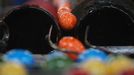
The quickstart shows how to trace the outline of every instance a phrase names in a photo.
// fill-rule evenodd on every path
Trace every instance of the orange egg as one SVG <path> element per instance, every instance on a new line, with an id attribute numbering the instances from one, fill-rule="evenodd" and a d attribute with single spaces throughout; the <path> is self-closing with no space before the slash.
<path id="1" fill-rule="evenodd" d="M 57 15 L 58 13 L 60 27 L 66 30 L 70 30 L 74 28 L 76 26 L 77 20 L 76 16 L 70 12 L 72 12 L 72 5 L 70 1 L 68 0 L 54 0 L 54 2 L 57 6 L 58 8 Z"/>
<path id="2" fill-rule="evenodd" d="M 61 48 L 63 48 L 77 53 L 82 53 L 85 49 L 84 45 L 77 39 L 73 37 L 69 36 L 71 37 L 63 37 L 59 42 L 58 46 Z M 78 56 L 78 55 L 71 53 L 67 53 L 70 58 L 74 60 L 76 60 Z"/>
<path id="3" fill-rule="evenodd" d="M 69 12 L 65 12 L 60 15 L 59 16 L 59 21 L 61 28 L 62 28 L 66 30 L 70 30 L 74 28 L 76 26 L 77 20 L 76 16 Z"/>

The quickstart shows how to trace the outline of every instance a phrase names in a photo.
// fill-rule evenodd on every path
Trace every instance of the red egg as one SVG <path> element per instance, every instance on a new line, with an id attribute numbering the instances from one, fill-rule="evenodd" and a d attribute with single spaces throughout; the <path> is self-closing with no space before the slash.
<path id="1" fill-rule="evenodd" d="M 68 50 L 78 53 L 78 54 L 83 52 L 85 49 L 84 45 L 77 39 L 73 37 L 69 36 L 71 37 L 63 37 L 59 42 L 58 46 L 61 48 L 67 49 Z M 78 56 L 77 54 L 71 53 L 67 53 L 67 54 L 71 59 L 76 60 Z"/>
<path id="2" fill-rule="evenodd" d="M 134 69 L 129 69 L 125 71 L 120 75 L 134 75 Z"/>
<path id="3" fill-rule="evenodd" d="M 66 75 L 91 75 L 89 73 L 81 69 L 73 69 Z"/>

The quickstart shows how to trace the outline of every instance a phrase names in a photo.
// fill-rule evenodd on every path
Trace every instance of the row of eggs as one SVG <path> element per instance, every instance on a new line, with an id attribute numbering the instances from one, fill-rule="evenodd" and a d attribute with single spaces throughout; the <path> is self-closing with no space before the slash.
<path id="1" fill-rule="evenodd" d="M 71 59 L 64 53 L 60 51 L 55 50 L 46 55 L 43 56 L 44 59 L 42 63 L 37 63 L 35 58 L 33 54 L 27 50 L 23 49 L 13 49 L 8 52 L 2 56 L 2 61 L 0 65 L 0 75 L 28 75 L 28 70 L 30 70 L 34 69 L 35 66 L 37 66 L 45 72 L 47 71 L 50 72 L 58 71 L 65 72 L 61 75 L 134 75 L 134 70 L 133 59 L 130 58 L 126 56 L 122 55 L 112 55 L 114 54 L 108 55 L 102 51 L 98 49 L 91 48 L 89 49 L 88 49 L 79 55 L 77 61 L 75 61 Z"/>

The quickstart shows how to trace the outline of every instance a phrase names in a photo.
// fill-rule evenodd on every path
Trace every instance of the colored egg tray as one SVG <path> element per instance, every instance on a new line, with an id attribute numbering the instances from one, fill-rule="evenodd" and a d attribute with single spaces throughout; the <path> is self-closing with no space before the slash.
<path id="1" fill-rule="evenodd" d="M 90 48 L 86 50 L 77 57 L 77 60 L 73 60 L 65 53 L 64 52 L 55 50 L 46 55 L 37 55 L 33 54 L 27 50 L 21 49 L 13 49 L 6 53 L 7 54 L 1 55 L 0 71 L 0 75 L 134 75 L 134 60 L 132 57 L 121 54 L 108 54 L 101 50 L 101 49 L 94 48 Z"/>

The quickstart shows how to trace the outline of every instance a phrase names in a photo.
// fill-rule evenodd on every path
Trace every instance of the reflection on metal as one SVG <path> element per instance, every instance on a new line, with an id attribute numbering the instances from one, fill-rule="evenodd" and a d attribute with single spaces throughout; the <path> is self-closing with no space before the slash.
<path id="1" fill-rule="evenodd" d="M 129 54 L 128 55 L 134 54 L 134 46 L 98 46 L 99 48 L 103 48 L 112 53 L 119 54 L 127 54 L 125 55 Z"/>

